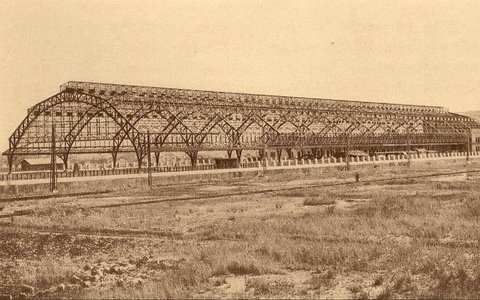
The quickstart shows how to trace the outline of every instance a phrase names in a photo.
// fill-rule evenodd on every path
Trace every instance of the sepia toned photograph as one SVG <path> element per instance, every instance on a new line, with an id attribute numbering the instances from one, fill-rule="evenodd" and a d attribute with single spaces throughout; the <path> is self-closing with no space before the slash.
<path id="1" fill-rule="evenodd" d="M 480 2 L 467 0 L 382 1 L 378 0 L 68 0 L 0 0 L 0 300 L 21 299 L 480 299 Z"/>

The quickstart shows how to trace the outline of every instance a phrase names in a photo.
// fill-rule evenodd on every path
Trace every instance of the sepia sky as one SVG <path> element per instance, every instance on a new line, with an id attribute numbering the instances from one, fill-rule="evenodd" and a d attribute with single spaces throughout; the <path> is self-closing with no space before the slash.
<path id="1" fill-rule="evenodd" d="M 8 137 L 25 116 L 27 108 L 58 92 L 60 83 L 77 80 L 242 92 L 445 106 L 451 111 L 480 110 L 480 1 L 437 0 L 381 1 L 369 0 L 359 1 L 264 1 L 228 0 L 206 1 L 106 1 L 82 1 L 0 0 L 0 152 L 6 150 Z"/>

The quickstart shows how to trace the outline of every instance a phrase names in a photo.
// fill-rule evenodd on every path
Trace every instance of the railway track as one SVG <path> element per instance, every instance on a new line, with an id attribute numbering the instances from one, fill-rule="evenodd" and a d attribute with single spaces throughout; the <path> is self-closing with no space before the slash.
<path id="1" fill-rule="evenodd" d="M 62 198 L 75 197 L 86 196 L 97 195 L 106 194 L 112 192 L 109 190 L 104 190 L 106 191 L 92 192 L 84 192 L 65 194 L 48 194 L 42 195 L 26 196 L 16 197 L 4 198 L 0 198 L 0 203 L 5 203 L 22 201 L 39 200 L 49 199 L 56 198 Z"/>
<path id="2" fill-rule="evenodd" d="M 358 182 L 352 181 L 347 181 L 335 183 L 330 183 L 314 184 L 299 186 L 284 188 L 274 188 L 251 191 L 229 193 L 213 195 L 178 197 L 160 199 L 143 201 L 111 204 L 100 205 L 89 207 L 92 208 L 109 208 L 127 206 L 131 206 L 151 204 L 166 202 L 187 201 L 222 198 L 227 197 L 243 196 L 281 192 L 326 187 L 343 186 L 357 184 L 366 184 L 383 182 L 394 181 L 392 182 L 403 180 L 445 176 L 457 175 L 471 173 L 480 173 L 480 169 L 477 170 L 435 173 L 412 176 L 404 176 L 393 178 L 384 178 Z"/>
<path id="3" fill-rule="evenodd" d="M 85 207 L 77 208 L 80 209 L 98 209 L 133 206 L 154 204 L 167 202 L 190 201 L 216 199 L 228 197 L 232 197 L 253 195 L 275 193 L 289 191 L 301 190 L 317 188 L 353 185 L 364 185 L 373 183 L 390 182 L 394 183 L 406 180 L 413 180 L 417 179 L 437 177 L 457 175 L 480 173 L 480 169 L 476 169 L 474 170 L 446 172 L 437 172 L 426 174 L 407 176 L 403 176 L 387 178 L 381 178 L 366 180 L 364 180 L 357 182 L 350 180 L 345 180 L 341 182 L 309 184 L 300 186 L 277 188 L 271 188 L 249 191 L 213 194 L 200 195 L 180 197 L 169 197 L 165 198 L 131 202 L 114 203 L 94 205 Z M 9 218 L 19 216 L 31 215 L 36 212 L 33 210 L 19 210 L 9 214 L 0 215 L 0 218 Z M 204 185 L 208 183 L 198 183 L 198 185 Z"/>
<path id="4" fill-rule="evenodd" d="M 112 193 L 112 190 L 103 190 L 105 191 L 87 192 L 68 193 L 64 193 L 52 194 L 52 193 L 40 195 L 21 196 L 17 197 L 0 198 L 0 203 L 7 203 L 27 201 L 38 200 L 44 200 L 58 198 L 82 197 L 87 196 L 99 196 L 95 198 L 100 198 L 107 195 Z M 198 182 L 188 183 L 189 186 L 195 186 L 210 185 L 221 182 L 223 183 L 226 181 L 217 180 L 219 181 Z M 156 185 L 155 188 L 169 188 L 173 187 L 184 186 L 188 184 L 186 183 L 177 183 L 175 184 L 170 184 Z M 239 179 L 229 181 L 229 183 L 235 184 L 243 181 Z"/>

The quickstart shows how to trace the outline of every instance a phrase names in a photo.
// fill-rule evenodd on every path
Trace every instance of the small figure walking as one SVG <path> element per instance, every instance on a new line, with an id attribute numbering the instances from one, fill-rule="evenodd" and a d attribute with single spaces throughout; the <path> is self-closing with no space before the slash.
<path id="1" fill-rule="evenodd" d="M 359 182 L 360 176 L 360 175 L 357 171 L 355 174 L 355 178 L 356 182 Z"/>

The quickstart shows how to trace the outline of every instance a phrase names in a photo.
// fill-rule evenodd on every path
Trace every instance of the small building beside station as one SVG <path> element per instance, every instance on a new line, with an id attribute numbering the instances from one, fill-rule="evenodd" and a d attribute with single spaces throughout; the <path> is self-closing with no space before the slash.
<path id="1" fill-rule="evenodd" d="M 25 158 L 20 162 L 21 170 L 24 171 L 46 171 L 50 170 L 50 166 L 51 160 L 50 158 Z M 57 170 L 61 171 L 65 168 L 62 162 L 57 160 L 56 164 Z"/>
<path id="2" fill-rule="evenodd" d="M 215 158 L 215 168 L 222 169 L 237 168 L 239 167 L 238 160 L 235 158 Z"/>

